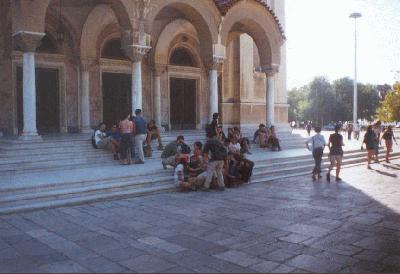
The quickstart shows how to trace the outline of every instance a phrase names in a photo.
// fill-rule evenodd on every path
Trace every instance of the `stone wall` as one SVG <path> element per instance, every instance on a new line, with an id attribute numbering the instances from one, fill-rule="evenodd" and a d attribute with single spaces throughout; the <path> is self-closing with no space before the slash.
<path id="1" fill-rule="evenodd" d="M 12 90 L 12 81 L 13 77 L 12 72 L 12 63 L 11 56 L 12 42 L 11 38 L 12 34 L 12 25 L 10 1 L 0 1 L 0 113 L 1 111 L 0 120 L 0 134 L 10 135 L 14 134 L 14 127 L 13 112 L 14 98 Z"/>

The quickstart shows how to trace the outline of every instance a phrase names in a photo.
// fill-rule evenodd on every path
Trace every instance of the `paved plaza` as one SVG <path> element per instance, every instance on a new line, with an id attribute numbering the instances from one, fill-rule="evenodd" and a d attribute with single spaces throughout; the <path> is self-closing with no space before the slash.
<path id="1" fill-rule="evenodd" d="M 400 272 L 400 160 L 387 165 L 373 165 L 374 170 L 368 171 L 364 165 L 343 169 L 343 182 L 339 184 L 323 181 L 314 184 L 309 177 L 286 179 L 267 183 L 253 184 L 220 192 L 169 193 L 123 200 L 118 200 L 9 215 L 0 216 L 0 272 L 256 272 Z"/>

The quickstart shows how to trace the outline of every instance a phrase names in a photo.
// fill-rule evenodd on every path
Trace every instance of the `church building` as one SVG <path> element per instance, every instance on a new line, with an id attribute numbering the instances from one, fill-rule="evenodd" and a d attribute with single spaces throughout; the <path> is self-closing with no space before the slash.
<path id="1" fill-rule="evenodd" d="M 286 84 L 285 15 L 284 0 L 1 0 L 0 8 L 0 131 L 3 135 L 20 136 L 27 139 L 50 133 L 68 133 L 89 132 L 103 121 L 109 126 L 115 124 L 137 108 L 142 109 L 145 118 L 154 120 L 168 130 L 203 129 L 214 112 L 220 112 L 223 125 L 255 129 L 260 122 L 287 128 L 288 112 Z"/>

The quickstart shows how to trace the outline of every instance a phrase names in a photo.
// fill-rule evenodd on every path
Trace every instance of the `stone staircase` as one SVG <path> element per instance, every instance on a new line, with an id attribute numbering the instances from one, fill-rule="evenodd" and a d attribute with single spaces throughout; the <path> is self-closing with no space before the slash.
<path id="1" fill-rule="evenodd" d="M 45 136 L 43 141 L 22 142 L 17 140 L 7 139 L 0 139 L 0 204 L 0 214 L 6 214 L 15 212 L 70 205 L 103 200 L 139 196 L 169 191 L 174 191 L 173 182 L 173 169 L 163 170 L 160 161 L 161 152 L 154 150 L 153 157 L 147 159 L 145 165 L 122 166 L 113 160 L 109 152 L 92 149 L 89 135 L 76 134 L 65 136 Z M 280 137 L 284 151 L 280 152 L 267 152 L 258 148 L 252 148 L 253 154 L 248 157 L 255 162 L 254 174 L 252 178 L 252 183 L 260 183 L 295 176 L 309 175 L 314 163 L 309 152 L 304 149 L 293 149 L 304 147 L 304 139 L 297 136 L 288 134 Z M 202 138 L 203 132 L 194 131 L 190 132 L 180 132 L 164 133 L 163 138 L 165 143 L 174 139 L 181 134 L 185 136 L 186 141 L 190 144 Z M 346 152 L 344 161 L 345 165 L 365 163 L 365 151 L 351 150 Z M 400 157 L 400 152 L 395 152 L 394 157 Z M 328 165 L 325 154 L 324 168 Z"/>

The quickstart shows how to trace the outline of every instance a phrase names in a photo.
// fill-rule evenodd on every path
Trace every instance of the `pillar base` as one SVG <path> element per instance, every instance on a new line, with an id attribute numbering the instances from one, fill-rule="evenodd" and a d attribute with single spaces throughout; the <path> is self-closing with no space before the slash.
<path id="1" fill-rule="evenodd" d="M 41 141 L 43 140 L 41 136 L 36 133 L 24 133 L 18 137 L 18 140 L 27 141 Z"/>
<path id="2" fill-rule="evenodd" d="M 80 131 L 82 133 L 92 133 L 93 131 L 94 130 L 88 127 L 84 127 L 86 128 L 81 128 Z"/>

